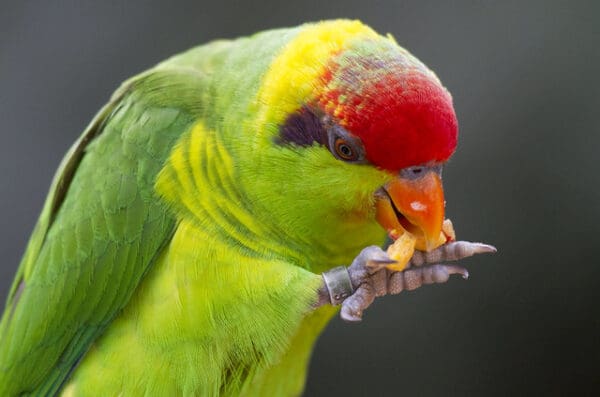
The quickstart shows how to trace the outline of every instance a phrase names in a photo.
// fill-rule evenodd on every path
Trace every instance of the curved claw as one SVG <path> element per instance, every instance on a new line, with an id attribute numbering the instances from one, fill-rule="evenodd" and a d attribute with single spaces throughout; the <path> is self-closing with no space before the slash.
<path id="1" fill-rule="evenodd" d="M 450 242 L 452 243 L 445 244 L 430 252 L 416 251 L 409 262 L 408 266 L 421 266 L 425 264 L 431 264 L 446 261 L 455 261 L 478 254 L 487 253 L 494 253 L 498 251 L 494 246 L 486 244 L 463 241 Z"/>
<path id="2" fill-rule="evenodd" d="M 430 252 L 416 251 L 407 268 L 399 272 L 388 269 L 387 265 L 394 262 L 380 247 L 372 246 L 363 249 L 347 270 L 347 275 L 354 292 L 341 303 L 341 318 L 346 321 L 353 322 L 361 321 L 363 313 L 373 302 L 376 297 L 399 293 L 405 290 L 413 290 L 427 284 L 444 283 L 454 274 L 460 274 L 464 280 L 469 277 L 469 273 L 464 267 L 453 264 L 440 264 L 439 261 L 454 261 L 478 254 L 496 252 L 496 248 L 487 244 L 459 241 L 446 244 Z M 319 291 L 315 308 L 324 304 L 338 304 L 330 297 L 326 284 Z"/>
<path id="3" fill-rule="evenodd" d="M 377 271 L 390 265 L 398 263 L 398 262 L 392 259 L 380 260 L 372 259 L 374 260 L 371 260 L 367 261 L 366 266 L 370 269 L 374 271 Z"/>

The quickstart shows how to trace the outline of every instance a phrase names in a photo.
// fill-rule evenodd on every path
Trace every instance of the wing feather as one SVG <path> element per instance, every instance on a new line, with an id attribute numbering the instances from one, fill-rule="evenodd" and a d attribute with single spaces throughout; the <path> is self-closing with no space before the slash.
<path id="1" fill-rule="evenodd" d="M 175 227 L 175 220 L 164 205 L 154 194 L 154 180 L 174 144 L 198 116 L 203 77 L 193 70 L 160 68 L 149 71 L 125 83 L 101 110 L 67 154 L 60 165 L 16 276 L 0 326 L 0 395 L 28 394 L 54 395 L 92 343 L 127 303 L 140 281 L 171 237 Z"/>

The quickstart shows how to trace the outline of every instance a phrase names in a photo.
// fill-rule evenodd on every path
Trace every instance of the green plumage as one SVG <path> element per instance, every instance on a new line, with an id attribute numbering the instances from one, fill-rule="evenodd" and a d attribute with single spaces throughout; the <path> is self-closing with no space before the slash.
<path id="1" fill-rule="evenodd" d="M 84 134 L 82 141 L 88 141 L 87 135 L 95 138 L 76 148 L 65 168 L 58 175 L 51 196 L 62 189 L 69 190 L 56 204 L 46 206 L 21 266 L 2 321 L 0 352 L 1 367 L 0 395 L 10 395 L 20 392 L 51 394 L 56 391 L 77 361 L 130 298 L 137 285 L 173 231 L 175 221 L 153 195 L 153 182 L 174 142 L 192 121 L 192 114 L 181 109 L 160 107 L 149 102 L 134 86 L 146 83 L 143 79 L 136 83 L 129 83 Z M 76 168 L 75 178 L 61 178 L 69 173 L 69 168 Z"/>
<path id="2" fill-rule="evenodd" d="M 136 395 L 206 394 L 284 395 L 301 393 L 312 344 L 334 311 L 327 307 L 309 315 L 320 280 L 319 271 L 348 262 L 364 247 L 382 241 L 384 233 L 373 220 L 371 193 L 390 176 L 372 168 L 341 163 L 320 145 L 304 148 L 275 146 L 272 134 L 252 130 L 256 107 L 256 94 L 270 65 L 287 43 L 306 27 L 260 33 L 250 38 L 217 42 L 185 52 L 126 82 L 96 117 L 61 165 L 16 277 L 0 327 L 0 395 L 111 394 Z"/>

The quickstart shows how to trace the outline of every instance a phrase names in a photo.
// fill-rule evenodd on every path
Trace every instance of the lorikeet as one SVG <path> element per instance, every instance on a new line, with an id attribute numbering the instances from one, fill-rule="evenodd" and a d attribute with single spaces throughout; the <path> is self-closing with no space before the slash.
<path id="1" fill-rule="evenodd" d="M 0 395 L 159 395 L 296 395 L 302 392 L 308 359 L 317 336 L 337 309 L 330 303 L 342 303 L 342 317 L 356 321 L 375 296 L 447 280 L 449 274 L 465 272 L 459 266 L 421 264 L 459 258 L 491 249 L 473 243 L 439 244 L 445 212 L 440 170 L 457 146 L 457 123 L 450 95 L 433 72 L 389 37 L 383 37 L 358 21 L 336 20 L 268 31 L 237 40 L 212 42 L 175 56 L 125 82 L 93 120 L 62 161 L 12 286 L 0 327 Z M 402 273 L 385 267 L 394 262 L 379 247 L 388 233 L 394 237 L 406 231 L 425 243 Z M 352 263 L 350 269 L 324 274 L 331 268 Z"/>

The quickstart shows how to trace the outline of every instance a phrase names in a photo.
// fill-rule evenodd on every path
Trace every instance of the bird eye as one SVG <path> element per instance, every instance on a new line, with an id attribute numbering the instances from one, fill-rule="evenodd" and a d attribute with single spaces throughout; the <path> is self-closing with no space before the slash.
<path id="1" fill-rule="evenodd" d="M 354 161 L 358 159 L 358 156 L 351 146 L 352 145 L 343 138 L 336 138 L 334 145 L 334 149 L 337 155 L 342 159 L 348 161 Z"/>
<path id="2" fill-rule="evenodd" d="M 333 124 L 327 129 L 328 137 L 328 148 L 334 156 L 336 158 L 343 161 L 358 164 L 362 164 L 366 163 L 365 152 L 362 142 L 358 137 L 354 136 L 340 126 Z"/>

